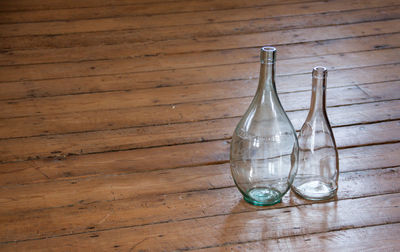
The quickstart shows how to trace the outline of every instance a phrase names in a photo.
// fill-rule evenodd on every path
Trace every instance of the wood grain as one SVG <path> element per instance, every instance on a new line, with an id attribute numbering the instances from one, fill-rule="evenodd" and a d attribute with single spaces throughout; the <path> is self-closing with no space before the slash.
<path id="1" fill-rule="evenodd" d="M 240 64 L 215 66 L 206 68 L 207 74 L 204 74 L 205 70 L 201 68 L 158 71 L 159 74 L 150 77 L 148 73 L 140 73 L 122 74 L 105 76 L 77 77 L 65 79 L 39 80 L 35 80 L 16 82 L 5 82 L 0 85 L 0 96 L 1 100 L 22 98 L 29 97 L 36 97 L 57 96 L 74 94 L 132 90 L 148 88 L 155 88 L 196 84 L 211 83 L 217 82 L 240 83 L 236 81 L 242 81 L 250 85 L 255 82 L 258 77 L 257 68 L 254 64 L 245 64 Z M 374 66 L 360 67 L 354 67 L 347 69 L 331 70 L 329 77 L 329 87 L 336 87 L 359 83 L 368 83 L 400 80 L 399 74 L 400 68 L 399 63 Z M 285 75 L 279 74 L 277 77 L 277 89 L 281 92 L 307 90 L 310 85 L 310 73 L 302 74 Z M 318 47 L 315 43 L 313 47 Z M 131 82 L 133 78 L 136 82 Z"/>
<path id="2" fill-rule="evenodd" d="M 195 85 L 176 87 L 165 87 L 156 89 L 138 90 L 108 93 L 87 94 L 59 97 L 50 97 L 34 99 L 17 100 L 9 101 L 0 101 L 0 106 L 4 108 L 0 113 L 0 118 L 5 118 L 32 115 L 53 114 L 58 111 L 69 112 L 98 110 L 99 109 L 111 109 L 157 105 L 176 104 L 192 101 L 200 101 L 218 99 L 218 94 L 224 98 L 228 98 L 230 96 L 225 96 L 226 90 L 220 87 L 231 85 L 230 81 L 222 84 L 218 84 L 211 83 L 207 86 L 201 85 Z M 378 64 L 382 62 L 396 62 L 400 53 L 400 49 L 388 49 L 383 51 L 377 51 L 353 53 L 342 55 L 336 55 L 316 57 L 304 59 L 282 60 L 278 66 L 278 70 L 284 70 L 288 73 L 304 72 L 313 65 L 320 63 L 329 64 L 333 68 L 344 68 L 345 66 L 339 64 L 343 59 L 359 66 L 371 65 Z M 215 87 L 213 92 L 209 92 L 208 87 Z M 240 93 L 235 88 L 229 92 L 235 92 Z M 243 86 L 247 83 L 235 82 Z M 365 61 L 372 57 L 371 61 Z M 252 81 L 254 91 L 254 83 Z"/>
<path id="3" fill-rule="evenodd" d="M 84 1 L 77 1 L 75 0 L 68 3 L 59 0 L 53 1 L 35 1 L 19 0 L 12 3 L 6 2 L 2 2 L 0 8 L 2 11 L 31 10 L 49 9 L 76 8 L 81 8 L 99 6 L 106 6 L 125 5 L 131 3 L 131 1 L 123 0 L 113 0 L 106 3 L 92 0 Z M 160 2 L 157 0 L 151 0 L 147 1 L 141 0 L 136 0 L 135 3 L 155 3 Z M 174 2 L 169 0 L 166 2 Z"/>
<path id="4" fill-rule="evenodd" d="M 250 212 L 195 219 L 178 222 L 173 222 L 136 227 L 126 227 L 121 229 L 87 233 L 68 236 L 63 236 L 45 240 L 46 248 L 50 249 L 55 248 L 63 250 L 73 247 L 87 250 L 95 244 L 99 250 L 111 250 L 116 245 L 118 249 L 125 250 L 129 249 L 164 250 L 193 249 L 235 242 L 246 242 L 297 235 L 322 232 L 384 224 L 400 222 L 397 207 L 400 202 L 399 194 L 387 194 L 387 195 L 353 199 L 288 208 L 263 210 Z M 43 240 L 33 240 L 24 242 L 1 244 L 2 249 L 31 250 L 37 250 L 41 248 Z M 231 207 L 231 211 L 239 206 L 235 205 Z"/>
<path id="5" fill-rule="evenodd" d="M 190 102 L 173 105 L 163 105 L 134 108 L 106 109 L 98 105 L 98 110 L 83 112 L 73 111 L 68 113 L 21 117 L 3 119 L 0 123 L 0 139 L 19 137 L 51 135 L 57 134 L 103 130 L 112 130 L 142 126 L 150 126 L 166 124 L 181 123 L 242 116 L 249 105 L 253 97 L 244 97 L 236 98 L 237 96 L 252 95 L 255 91 L 256 85 L 246 85 L 240 86 L 229 83 L 229 85 L 213 85 L 208 88 L 204 86 L 208 95 L 210 90 L 217 100 Z M 398 101 L 394 101 L 386 103 L 371 103 L 381 101 L 398 99 L 400 92 L 399 82 L 387 82 L 376 84 L 370 84 L 328 89 L 328 112 L 332 120 L 333 126 L 387 120 L 399 119 L 400 115 L 397 113 Z M 307 115 L 311 91 L 280 94 L 283 106 L 288 112 L 289 117 L 296 128 L 300 128 Z M 200 88 L 192 93 L 189 87 L 187 94 L 201 94 Z M 223 91 L 228 89 L 234 85 L 233 94 Z M 343 113 L 355 116 L 353 117 L 342 118 Z M 370 103 L 366 105 L 349 105 L 358 103 Z M 45 111 L 44 106 L 37 106 L 40 110 Z M 365 110 L 364 114 L 360 114 L 360 109 Z M 391 92 L 381 92 L 385 90 L 391 90 Z M 134 97 L 130 100 L 139 100 Z M 392 111 L 390 114 L 385 111 Z"/>
<path id="6" fill-rule="evenodd" d="M 343 230 L 326 233 L 321 233 L 309 235 L 305 235 L 276 239 L 269 239 L 264 241 L 256 242 L 243 243 L 236 245 L 228 245 L 211 248 L 202 249 L 193 251 L 254 251 L 269 250 L 267 251 L 290 250 L 319 251 L 330 251 L 345 250 L 349 248 L 362 251 L 372 251 L 376 250 L 395 251 L 400 245 L 399 241 L 397 238 L 397 232 L 400 228 L 400 224 L 389 224 L 391 225 L 379 226 L 373 226 L 361 228 Z"/>
<path id="7" fill-rule="evenodd" d="M 71 204 L 65 207 L 51 208 L 45 208 L 34 211 L 19 211 L 4 216 L 1 221 L 7 228 L 0 236 L 0 241 L 8 241 L 14 239 L 24 240 L 78 233 L 97 231 L 125 226 L 139 226 L 151 224 L 180 221 L 189 219 L 249 212 L 256 210 L 243 201 L 242 196 L 234 186 L 233 181 L 229 175 L 222 175 L 229 170 L 228 165 L 222 167 L 208 166 L 182 171 L 193 172 L 194 177 L 204 174 L 205 180 L 213 184 L 208 187 L 216 190 L 209 191 L 202 190 L 185 193 L 163 194 L 163 195 L 129 198 L 107 201 L 96 200 L 91 202 L 84 201 Z M 379 194 L 399 192 L 400 172 L 399 168 L 390 168 L 390 169 L 342 173 L 340 177 L 340 189 L 337 196 L 338 200 L 363 197 Z M 166 176 L 170 177 L 164 185 L 164 189 L 157 192 L 167 192 L 166 188 L 171 187 L 183 188 L 182 185 L 171 179 L 174 175 L 189 177 L 175 170 L 168 173 L 150 174 L 146 180 L 148 184 L 154 185 Z M 286 195 L 281 203 L 267 209 L 275 209 L 296 206 L 303 206 L 311 203 L 290 194 Z M 216 188 L 228 185 L 227 188 L 216 189 Z M 118 183 L 113 186 L 118 187 Z M 7 236 L 11 233 L 12 237 Z"/>
<path id="8" fill-rule="evenodd" d="M 169 125 L 164 125 L 104 131 L 73 133 L 60 135 L 42 136 L 27 138 L 5 139 L 1 141 L 0 156 L 3 161 L 14 161 L 47 157 L 50 156 L 61 156 L 75 154 L 95 153 L 109 151 L 115 151 L 139 148 L 145 148 L 159 146 L 198 142 L 222 139 L 228 139 L 231 135 L 235 126 L 238 122 L 240 118 L 225 118 L 212 120 Z M 398 141 L 400 137 L 398 133 L 398 128 L 400 124 L 395 121 L 366 125 L 359 125 L 343 128 L 338 128 L 336 132 L 344 132 L 337 138 L 346 142 L 345 146 L 354 146 L 368 134 L 377 134 L 380 138 L 379 142 L 392 141 Z"/>
<path id="9" fill-rule="evenodd" d="M 67 3 L 59 0 L 53 1 L 33 1 L 19 0 L 15 3 L 2 3 L 0 9 L 6 12 L 9 11 L 43 10 L 41 9 L 55 10 L 72 9 L 76 10 L 88 8 L 109 7 L 116 7 L 121 6 L 126 7 L 131 5 L 136 6 L 139 10 L 147 6 L 151 8 L 160 8 L 163 13 L 168 12 L 168 6 L 171 5 L 176 8 L 178 6 L 183 9 L 186 8 L 211 8 L 212 10 L 218 6 L 219 2 L 213 2 L 208 0 L 186 1 L 184 2 L 190 6 L 184 7 L 181 0 L 170 0 L 166 1 L 152 0 L 149 1 L 145 0 L 135 0 L 134 2 L 127 0 L 113 0 L 105 2 L 100 2 L 92 0 L 82 1 L 71 1 Z M 240 7 L 253 6 L 261 3 L 264 4 L 271 4 L 283 2 L 279 0 L 264 0 L 258 1 L 250 0 L 245 2 L 234 0 L 221 2 L 221 7 L 226 7 L 226 5 L 232 4 L 235 6 Z M 282 3 L 298 2 L 298 0 L 286 0 Z M 55 13 L 50 20 L 56 19 Z M 89 13 L 92 10 L 88 10 Z"/>
<path id="10" fill-rule="evenodd" d="M 0 193 L 0 200 L 2 203 L 2 211 L 21 211 L 24 209 L 36 209 L 61 206 L 66 206 L 80 201 L 88 203 L 98 201 L 100 196 L 104 200 L 114 200 L 123 198 L 143 196 L 150 194 L 163 193 L 173 193 L 185 191 L 212 189 L 216 183 L 221 183 L 218 187 L 233 185 L 228 170 L 223 169 L 224 165 L 217 165 L 207 172 L 200 169 L 187 169 L 183 168 L 178 170 L 156 171 L 152 173 L 133 173 L 122 176 L 108 177 L 109 176 L 89 178 L 77 181 L 59 181 L 51 183 L 35 184 L 24 186 L 6 186 Z M 396 135 L 400 126 L 399 120 L 392 122 L 344 127 L 334 129 L 336 140 L 339 148 L 380 143 L 387 142 L 387 134 Z M 174 182 L 179 185 L 175 187 L 169 186 L 169 182 Z M 155 177 L 158 183 L 151 183 L 148 181 Z M 80 192 L 80 199 L 76 199 L 76 191 Z M 206 175 L 210 171 L 212 174 L 210 180 Z M 176 172 L 181 172 L 182 174 L 169 175 Z M 400 141 L 400 137 L 398 133 L 396 141 Z M 366 139 L 365 134 L 370 138 Z M 14 193 L 10 197 L 10 192 Z M 214 173 L 218 171 L 219 175 Z M 201 180 L 205 182 L 200 183 Z M 162 178 L 166 175 L 165 179 Z"/>
<path id="11" fill-rule="evenodd" d="M 324 12 L 328 9 L 336 11 L 340 11 L 348 9 L 353 9 L 391 6 L 399 2 L 392 0 L 372 0 L 365 3 L 361 1 L 344 5 L 345 0 L 340 0 L 328 3 L 322 2 L 316 2 L 308 4 L 299 4 L 289 9 L 285 6 L 280 5 L 274 6 L 258 7 L 251 9 L 227 10 L 204 12 L 198 12 L 196 16 L 191 13 L 178 13 L 162 15 L 133 17 L 135 16 L 105 18 L 72 20 L 68 22 L 62 21 L 55 21 L 35 23 L 11 24 L 0 24 L 1 37 L 25 35 L 59 34 L 85 32 L 108 31 L 116 30 L 139 29 L 157 27 L 164 27 L 181 25 L 200 24 L 215 23 L 233 21 L 239 21 L 257 18 L 263 18 L 305 14 Z"/>
<path id="12" fill-rule="evenodd" d="M 400 2 L 393 0 L 259 0 L 198 0 L 104 1 L 17 0 L 0 2 L 0 222 L 0 251 L 186 251 L 190 250 L 229 251 L 297 251 L 332 251 L 351 250 L 396 251 L 400 249 L 398 241 L 400 192 L 400 84 Z M 317 65 L 328 66 L 327 110 L 339 150 L 340 170 L 338 196 L 328 201 L 312 202 L 301 199 L 289 191 L 281 203 L 268 207 L 255 207 L 244 202 L 231 177 L 229 169 L 230 138 L 235 126 L 254 95 L 259 73 L 259 47 L 267 44 L 278 48 L 277 85 L 280 99 L 296 129 L 300 128 L 308 111 L 310 96 L 310 70 Z"/>
<path id="13" fill-rule="evenodd" d="M 108 45 L 85 47 L 46 49 L 24 50 L 12 50 L 0 54 L 0 65 L 19 65 L 70 62 L 77 62 L 98 60 L 131 59 L 135 64 L 159 66 L 161 62 L 167 61 L 170 66 L 175 66 L 179 68 L 181 64 L 189 59 L 195 59 L 204 63 L 214 64 L 218 63 L 225 64 L 234 64 L 240 61 L 246 61 L 251 62 L 259 59 L 253 55 L 258 55 L 258 48 L 248 48 L 230 49 L 222 51 L 209 50 L 201 53 L 196 52 L 196 48 L 190 48 L 188 52 L 180 49 L 165 47 L 161 48 L 152 46 L 147 47 L 142 44 L 124 44 L 120 45 Z M 315 42 L 305 42 L 300 44 L 294 43 L 294 44 L 275 46 L 279 51 L 279 60 L 285 59 L 305 57 L 324 55 L 332 53 L 336 54 L 341 53 L 363 51 L 378 49 L 399 48 L 399 33 L 391 33 L 385 34 L 357 37 L 336 38 Z"/>
<path id="14" fill-rule="evenodd" d="M 73 156 L 36 160 L 32 160 L 21 162 L 0 164 L 1 174 L 1 185 L 24 184 L 48 181 L 115 174 L 127 174 L 139 172 L 208 165 L 213 164 L 225 163 L 229 161 L 229 141 L 223 140 L 217 141 L 205 142 L 190 144 L 169 146 L 146 149 L 140 149 L 118 152 L 109 152 L 89 155 Z M 361 147 L 343 149 L 339 150 L 340 157 L 344 157 L 340 161 L 340 169 L 343 171 L 369 169 L 383 167 L 391 167 L 398 166 L 400 158 L 399 152 L 400 146 L 397 142 L 393 144 L 377 145 L 369 145 Z M 367 154 L 360 159 L 359 153 Z M 158 162 L 153 161 L 153 156 L 157 157 Z"/>
<path id="15" fill-rule="evenodd" d="M 184 2 L 176 1 L 145 2 L 139 3 L 138 1 L 132 2 L 108 4 L 102 6 L 95 2 L 89 5 L 79 8 L 79 2 L 75 2 L 72 6 L 68 7 L 64 5 L 61 5 L 62 8 L 46 8 L 48 9 L 23 10 L 22 8 L 12 11 L 3 11 L 0 17 L 0 23 L 23 23 L 30 22 L 70 20 L 89 19 L 128 16 L 142 16 L 173 13 L 195 12 L 204 11 L 222 10 L 240 8 L 246 8 L 258 6 L 267 6 L 292 3 L 300 2 L 304 3 L 317 1 L 292 0 L 278 1 L 256 1 L 252 0 L 246 1 L 231 0 L 205 1 L 189 1 Z M 4 5 L 0 8 L 4 10 Z"/>
<path id="16" fill-rule="evenodd" d="M 344 17 L 336 13 L 327 13 L 327 15 L 313 16 L 306 15 L 301 17 L 301 19 L 295 17 L 293 18 L 285 16 L 283 19 L 279 18 L 265 19 L 262 17 L 245 21 L 240 21 L 217 23 L 211 22 L 211 23 L 195 25 L 188 25 L 176 27 L 163 27 L 159 28 L 155 27 L 151 28 L 151 32 L 145 32 L 141 29 L 134 30 L 81 33 L 75 33 L 55 35 L 42 35 L 28 36 L 8 37 L 1 40 L 2 47 L 9 49 L 13 49 L 22 48 L 26 49 L 35 48 L 52 48 L 84 46 L 95 46 L 100 44 L 104 45 L 152 41 L 169 40 L 216 36 L 245 34 L 261 32 L 269 32 L 266 34 L 277 36 L 281 32 L 269 33 L 272 31 L 295 28 L 314 27 L 317 22 L 325 25 L 346 24 L 357 21 L 361 21 L 389 19 L 396 18 L 391 11 L 394 7 L 389 7 L 378 10 L 362 11 L 357 15 L 358 11 L 355 13 L 343 13 Z M 369 19 L 365 17 L 365 14 L 369 15 Z M 262 16 L 267 15 L 263 11 Z M 307 9 L 311 6 L 305 6 Z M 297 26 L 300 24 L 304 26 Z"/>

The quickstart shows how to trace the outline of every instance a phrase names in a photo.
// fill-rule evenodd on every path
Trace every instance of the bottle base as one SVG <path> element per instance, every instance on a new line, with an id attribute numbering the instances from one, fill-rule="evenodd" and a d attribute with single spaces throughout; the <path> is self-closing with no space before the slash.
<path id="1" fill-rule="evenodd" d="M 326 183 L 325 181 L 319 180 L 307 180 L 302 183 L 296 183 L 296 185 L 293 184 L 291 188 L 297 194 L 305 199 L 310 200 L 326 200 L 331 198 L 335 196 L 337 191 L 337 188 L 332 188 L 331 183 Z"/>
<path id="2" fill-rule="evenodd" d="M 258 206 L 267 206 L 276 204 L 281 202 L 281 198 L 282 196 L 280 192 L 274 189 L 265 187 L 259 187 L 251 189 L 247 192 L 247 195 L 244 195 L 244 200 L 249 203 Z"/>

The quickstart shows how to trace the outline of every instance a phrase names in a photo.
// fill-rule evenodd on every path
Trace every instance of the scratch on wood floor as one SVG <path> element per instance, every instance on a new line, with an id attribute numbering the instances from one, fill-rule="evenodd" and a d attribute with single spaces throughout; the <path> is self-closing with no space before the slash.
<path id="1" fill-rule="evenodd" d="M 145 238 L 139 242 L 134 245 L 134 246 L 130 248 L 129 252 L 133 251 L 136 247 L 145 241 L 149 239 L 149 237 Z"/>
<path id="2" fill-rule="evenodd" d="M 111 214 L 109 212 L 107 215 L 100 220 L 97 224 L 98 225 L 103 223 Z"/>

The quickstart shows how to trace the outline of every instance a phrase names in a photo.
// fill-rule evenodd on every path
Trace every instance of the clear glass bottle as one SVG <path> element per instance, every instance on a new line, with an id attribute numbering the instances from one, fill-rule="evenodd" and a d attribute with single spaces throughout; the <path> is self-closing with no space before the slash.
<path id="1" fill-rule="evenodd" d="M 261 63 L 259 83 L 257 91 L 249 107 L 235 129 L 232 138 L 230 154 L 230 163 L 232 175 L 236 185 L 243 195 L 245 200 L 250 203 L 256 205 L 272 205 L 280 202 L 282 197 L 288 190 L 293 181 L 297 169 L 298 147 L 298 143 L 296 133 L 281 104 L 278 97 L 275 86 L 275 59 L 276 49 L 273 47 L 263 47 L 261 50 Z"/>
<path id="2" fill-rule="evenodd" d="M 309 113 L 301 129 L 298 140 L 299 142 L 299 164 L 297 174 L 293 183 L 292 188 L 297 194 L 308 200 L 321 200 L 328 199 L 336 195 L 338 185 L 339 163 L 338 154 L 334 137 L 328 118 L 326 111 L 326 94 L 327 72 L 326 67 L 314 67 L 312 74 L 312 95 Z"/>

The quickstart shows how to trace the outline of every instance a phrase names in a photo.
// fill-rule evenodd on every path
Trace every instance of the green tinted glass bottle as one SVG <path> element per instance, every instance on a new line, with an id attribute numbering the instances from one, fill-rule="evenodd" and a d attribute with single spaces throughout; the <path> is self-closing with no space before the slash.
<path id="1" fill-rule="evenodd" d="M 275 86 L 275 61 L 276 49 L 272 47 L 263 47 L 261 50 L 261 63 L 259 83 L 256 93 L 249 107 L 240 121 L 237 126 L 232 137 L 230 157 L 231 172 L 235 183 L 247 202 L 256 205 L 271 205 L 280 202 L 282 197 L 289 189 L 293 181 L 297 169 L 298 145 L 296 133 L 279 100 Z"/>

